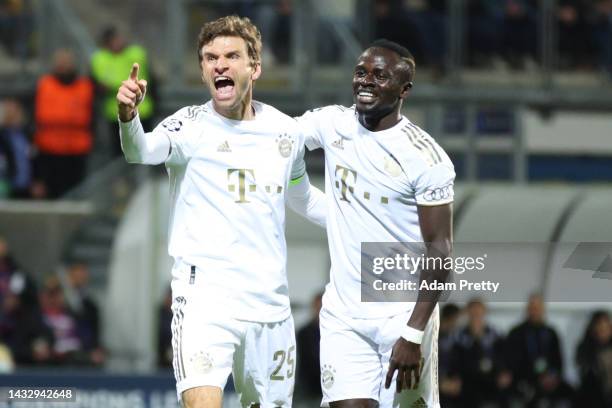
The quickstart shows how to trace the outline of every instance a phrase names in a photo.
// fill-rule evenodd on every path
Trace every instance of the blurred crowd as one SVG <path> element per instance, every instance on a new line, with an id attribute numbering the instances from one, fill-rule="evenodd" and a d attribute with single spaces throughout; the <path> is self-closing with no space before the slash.
<path id="1" fill-rule="evenodd" d="M 439 379 L 441 403 L 446 408 L 481 407 L 485 408 L 524 407 L 612 407 L 612 321 L 609 311 L 594 311 L 575 350 L 575 366 L 579 375 L 579 383 L 574 387 L 565 380 L 562 339 L 546 318 L 545 303 L 540 295 L 532 295 L 526 304 L 524 320 L 504 334 L 498 330 L 487 320 L 487 305 L 476 298 L 463 307 L 448 303 L 441 304 L 439 342 Z M 99 309 L 88 290 L 89 275 L 87 265 L 77 263 L 71 264 L 44 278 L 40 286 L 16 264 L 5 241 L 0 237 L 0 372 L 11 372 L 17 367 L 79 366 L 84 367 L 102 367 L 107 356 L 101 342 Z M 311 319 L 297 331 L 297 357 L 299 361 L 296 386 L 296 399 L 317 401 L 321 396 L 319 358 L 319 316 L 322 294 L 318 293 L 311 303 Z M 171 294 L 168 290 L 159 308 L 157 361 L 160 368 L 172 366 L 171 330 Z"/>
<path id="2" fill-rule="evenodd" d="M 585 407 L 602 408 L 612 407 L 612 320 L 609 312 L 601 310 L 593 312 L 575 351 L 575 363 L 579 376 L 579 385 L 571 386 L 565 379 L 562 352 L 562 340 L 552 325 L 547 322 L 544 303 L 541 295 L 532 295 L 526 304 L 524 320 L 504 334 L 497 330 L 487 319 L 487 305 L 476 298 L 462 308 L 452 303 L 441 304 L 439 342 L 439 380 L 441 404 L 444 408 L 479 408 L 546 407 L 553 408 L 570 407 L 581 408 Z M 319 377 L 319 335 L 318 317 L 321 306 L 321 293 L 313 299 L 311 307 L 312 319 L 297 332 L 298 373 L 296 385 L 296 398 L 317 401 L 321 396 Z"/>
<path id="3" fill-rule="evenodd" d="M 5 241 L 0 236 L 0 373 L 12 371 L 16 367 L 59 366 L 101 366 L 105 360 L 105 352 L 100 343 L 100 327 L 98 307 L 87 291 L 89 278 L 87 266 L 79 263 L 71 264 L 57 272 L 45 277 L 40 288 L 33 278 L 16 264 Z"/>
<path id="4" fill-rule="evenodd" d="M 151 128 L 155 113 L 157 91 L 150 60 L 144 47 L 129 43 L 116 27 L 110 26 L 100 32 L 99 47 L 93 55 L 86 56 L 87 66 L 82 67 L 72 50 L 61 49 L 54 52 L 49 71 L 40 76 L 34 94 L 23 99 L 9 98 L 0 101 L 0 198 L 55 199 L 64 195 L 83 181 L 88 173 L 88 163 L 94 148 L 104 146 L 114 157 L 121 154 L 119 143 L 114 94 L 134 62 L 139 62 L 141 78 L 149 80 L 149 94 L 138 110 L 146 129 Z M 540 60 L 540 42 L 543 17 L 541 0 L 464 0 L 463 27 L 465 46 L 464 61 L 470 66 L 489 68 L 503 63 L 512 68 L 531 66 Z M 434 73 L 444 75 L 449 52 L 450 6 L 455 3 L 444 0 L 371 0 L 369 10 L 354 10 L 358 16 L 368 13 L 373 23 L 371 38 L 384 37 L 407 46 L 414 53 L 419 66 L 430 66 Z M 557 67 L 572 69 L 600 69 L 612 74 L 612 0 L 557 0 L 553 13 L 559 59 Z M 290 0 L 279 0 L 275 2 L 235 2 L 216 6 L 219 13 L 237 13 L 251 17 L 261 28 L 265 44 L 264 57 L 282 64 L 291 62 L 293 19 L 296 3 Z M 34 28 L 33 6 L 29 0 L 0 0 L 0 54 L 17 55 L 30 55 Z M 342 55 L 341 47 L 334 32 L 334 26 L 343 25 L 366 43 L 361 28 L 356 27 L 355 19 L 341 13 L 327 12 L 325 7 L 332 8 L 328 2 L 317 1 L 322 18 L 312 22 L 318 35 L 317 57 L 320 62 L 337 62 Z M 356 2 L 355 7 L 363 6 L 364 2 Z"/>
<path id="5" fill-rule="evenodd" d="M 0 0 L 0 45 L 7 54 L 22 60 L 26 58 L 32 54 L 33 46 L 34 19 L 30 0 Z"/>
<path id="6" fill-rule="evenodd" d="M 539 61 L 539 42 L 541 38 L 542 4 L 541 0 L 465 0 L 464 14 L 465 18 L 464 37 L 466 48 L 465 62 L 470 66 L 488 67 L 496 58 L 504 60 L 511 68 L 523 68 L 526 63 Z M 612 0 L 557 0 L 553 13 L 557 34 L 557 43 L 559 55 L 558 69 L 588 69 L 599 68 L 612 72 Z M 443 0 L 376 0 L 374 5 L 375 35 L 397 41 L 412 50 L 417 60 L 442 70 L 449 47 L 448 40 L 450 2 Z"/>
<path id="7" fill-rule="evenodd" d="M 61 197 L 85 180 L 88 170 L 88 161 L 93 150 L 95 139 L 105 135 L 109 141 L 111 156 L 118 157 L 121 153 L 118 130 L 115 93 L 134 62 L 139 62 L 141 76 L 149 81 L 151 91 L 139 109 L 141 120 L 149 129 L 153 117 L 155 81 L 151 81 L 150 69 L 146 52 L 141 46 L 129 44 L 115 27 L 108 27 L 102 32 L 99 49 L 91 56 L 88 74 L 82 74 L 74 52 L 69 49 L 56 49 L 50 62 L 51 70 L 38 78 L 36 90 L 30 99 L 7 98 L 0 101 L 0 198 L 14 198 L 55 199 Z"/>
<path id="8" fill-rule="evenodd" d="M 451 23 L 451 5 L 459 3 L 446 0 L 373 0 L 369 3 L 372 9 L 363 9 L 364 2 L 355 2 L 355 14 L 361 17 L 351 21 L 345 16 L 337 16 L 327 10 L 328 6 L 324 1 L 315 1 L 323 18 L 313 22 L 318 37 L 317 46 L 317 61 L 322 62 L 338 62 L 341 55 L 341 46 L 336 39 L 332 25 L 343 24 L 366 44 L 374 38 L 385 38 L 398 42 L 412 51 L 419 65 L 429 67 L 443 75 L 450 48 L 448 42 Z M 462 31 L 465 50 L 463 63 L 470 67 L 489 68 L 504 64 L 512 69 L 522 69 L 534 66 L 541 61 L 542 26 L 544 17 L 542 0 L 463 0 L 464 6 L 457 11 L 462 15 Z M 599 69 L 612 74 L 612 0 L 557 0 L 552 11 L 558 55 L 558 60 L 553 62 L 558 70 L 588 70 Z M 228 7 L 229 12 L 242 12 L 261 25 L 265 40 L 265 46 L 269 46 L 275 61 L 282 64 L 290 61 L 292 43 L 294 2 L 290 0 L 278 0 L 273 7 L 269 4 L 254 6 L 254 2 L 238 2 L 243 7 Z M 368 20 L 361 18 L 365 12 L 372 17 L 373 28 L 368 39 L 364 38 L 363 27 L 358 23 Z"/>

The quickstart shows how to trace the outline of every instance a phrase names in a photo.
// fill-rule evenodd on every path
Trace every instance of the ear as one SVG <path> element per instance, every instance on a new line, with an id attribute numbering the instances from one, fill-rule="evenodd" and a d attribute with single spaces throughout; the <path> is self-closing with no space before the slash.
<path id="1" fill-rule="evenodd" d="M 260 77 L 261 73 L 261 64 L 260 62 L 256 62 L 254 67 L 253 72 L 251 76 L 252 81 L 255 81 Z"/>
<path id="2" fill-rule="evenodd" d="M 402 85 L 402 90 L 400 94 L 400 98 L 403 99 L 407 97 L 411 88 L 413 87 L 413 82 L 410 81 Z"/>

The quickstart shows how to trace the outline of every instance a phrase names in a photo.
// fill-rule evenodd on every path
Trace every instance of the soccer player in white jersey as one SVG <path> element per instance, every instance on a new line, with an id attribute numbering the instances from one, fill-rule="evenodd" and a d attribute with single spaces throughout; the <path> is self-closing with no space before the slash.
<path id="1" fill-rule="evenodd" d="M 427 256 L 444 258 L 450 254 L 452 245 L 452 212 L 454 169 L 450 160 L 434 139 L 401 114 L 402 101 L 408 96 L 415 70 L 414 58 L 404 47 L 386 40 L 378 40 L 359 57 L 353 75 L 354 107 L 330 106 L 308 112 L 298 119 L 309 149 L 323 148 L 325 153 L 328 206 L 327 229 L 331 260 L 330 283 L 326 286 L 320 318 L 321 338 L 321 379 L 323 394 L 322 406 L 335 408 L 398 407 L 400 390 L 409 390 L 401 397 L 410 400 L 408 407 L 439 407 L 437 376 L 437 336 L 439 321 L 437 303 L 440 293 L 435 291 L 418 291 L 412 302 L 363 302 L 361 296 L 361 242 L 401 242 L 422 243 Z M 444 281 L 448 276 L 449 270 L 421 270 L 420 279 Z"/>
<path id="2" fill-rule="evenodd" d="M 285 197 L 292 208 L 323 226 L 326 211 L 323 193 L 309 187 L 303 159 L 303 140 L 294 120 L 269 106 L 252 100 L 253 85 L 260 75 L 261 38 L 258 29 L 246 18 L 230 16 L 205 24 L 199 36 L 198 53 L 203 79 L 213 98 L 203 105 L 183 108 L 163 121 L 151 132 L 145 134 L 135 108 L 145 95 L 146 83 L 137 78 L 137 64 L 117 93 L 122 147 L 128 162 L 151 164 L 165 163 L 170 177 L 171 201 L 169 252 L 174 259 L 172 274 L 173 316 L 173 361 L 178 396 L 186 408 L 221 408 L 222 392 L 231 371 L 243 407 L 291 407 L 295 369 L 295 334 L 289 303 L 286 272 Z"/>

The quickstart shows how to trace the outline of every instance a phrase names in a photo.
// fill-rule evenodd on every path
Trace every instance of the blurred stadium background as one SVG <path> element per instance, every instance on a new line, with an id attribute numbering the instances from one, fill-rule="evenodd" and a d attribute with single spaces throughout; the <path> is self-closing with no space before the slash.
<path id="1" fill-rule="evenodd" d="M 90 109 L 93 146 L 80 153 L 87 163 L 82 178 L 54 193 L 52 177 L 72 172 L 44 165 L 46 154 L 34 137 L 43 125 L 36 115 L 37 85 L 43 75 L 53 71 L 56 49 L 72 50 L 80 75 L 92 75 L 92 58 L 111 26 L 130 44 L 139 44 L 147 53 L 154 104 L 153 124 L 182 106 L 202 103 L 209 97 L 201 84 L 195 48 L 198 29 L 206 21 L 232 12 L 250 17 L 263 32 L 263 76 L 257 83 L 254 97 L 293 115 L 327 104 L 352 105 L 350 83 L 354 62 L 364 45 L 379 36 L 398 41 L 413 51 L 417 61 L 416 84 L 405 106 L 405 114 L 435 137 L 450 154 L 457 171 L 455 220 L 456 242 L 612 242 L 612 0 L 242 0 L 238 1 L 192 0 L 0 0 L 0 12 L 0 282 L 0 386 L 74 386 L 81 392 L 79 407 L 175 407 L 174 383 L 167 353 L 169 329 L 167 297 L 170 262 L 166 254 L 167 182 L 163 169 L 129 165 L 113 150 L 118 137 L 104 121 L 104 89 L 95 78 L 96 102 Z M 612 368 L 610 352 L 601 368 L 597 359 L 577 364 L 577 351 L 594 310 L 612 311 L 612 289 L 609 302 L 546 303 L 546 320 L 558 334 L 563 365 L 558 374 L 573 394 L 541 406 L 560 406 L 607 407 L 612 406 Z M 327 281 L 329 263 L 325 234 L 288 211 L 289 278 L 296 328 L 307 326 L 312 316 L 311 303 Z M 541 293 L 545 301 L 553 288 L 548 257 L 516 259 L 516 277 L 532 284 L 519 303 L 486 302 L 488 322 L 501 338 L 525 318 L 525 304 L 530 293 Z M 450 407 L 474 406 L 456 399 L 458 381 L 468 390 L 470 375 L 451 369 L 447 386 Z M 305 378 L 297 378 L 295 406 L 318 406 Z M 312 182 L 323 186 L 323 158 L 319 151 L 307 156 Z M 581 391 L 595 384 L 609 399 L 589 400 Z M 612 351 L 611 335 L 604 332 L 604 346 Z M 538 391 L 535 384 L 522 398 L 522 402 Z M 503 368 L 482 369 L 480 373 L 498 374 Z M 237 406 L 229 389 L 226 407 Z M 458 328 L 470 318 L 461 317 Z M 441 361 L 444 370 L 453 364 Z"/>

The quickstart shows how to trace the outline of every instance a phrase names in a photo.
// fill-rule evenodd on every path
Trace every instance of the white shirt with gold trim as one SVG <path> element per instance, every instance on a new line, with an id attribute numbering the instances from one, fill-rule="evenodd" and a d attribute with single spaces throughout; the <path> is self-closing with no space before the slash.
<path id="1" fill-rule="evenodd" d="M 453 202 L 454 167 L 448 156 L 433 138 L 405 117 L 395 126 L 384 131 L 372 132 L 363 127 L 357 119 L 355 109 L 335 105 L 309 111 L 297 119 L 309 150 L 323 147 L 325 151 L 326 175 L 326 193 L 328 197 L 327 230 L 331 262 L 330 280 L 323 300 L 326 307 L 354 318 L 376 318 L 394 315 L 412 309 L 413 302 L 361 302 L 361 242 L 423 242 L 417 211 L 417 205 L 441 205 Z"/>
<path id="2" fill-rule="evenodd" d="M 237 319 L 260 322 L 278 322 L 290 316 L 286 265 L 287 250 L 285 236 L 285 196 L 291 180 L 304 175 L 303 148 L 304 143 L 293 119 L 270 106 L 254 101 L 255 120 L 242 121 L 230 120 L 216 113 L 210 101 L 203 105 L 183 108 L 160 123 L 152 132 L 144 134 L 139 121 L 121 123 L 122 143 L 128 161 L 150 163 L 160 159 L 147 159 L 145 146 L 147 140 L 158 140 L 170 143 L 170 153 L 165 161 L 170 181 L 169 253 L 174 259 L 172 288 L 193 288 L 200 301 L 211 305 L 211 311 L 227 314 Z"/>

